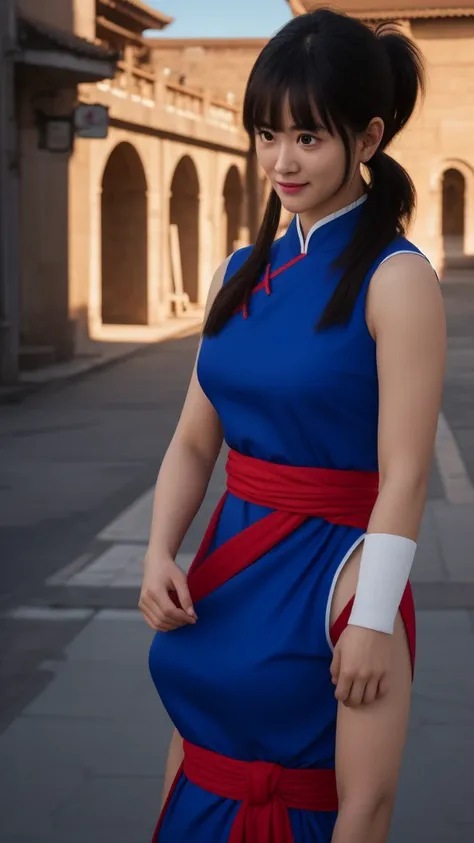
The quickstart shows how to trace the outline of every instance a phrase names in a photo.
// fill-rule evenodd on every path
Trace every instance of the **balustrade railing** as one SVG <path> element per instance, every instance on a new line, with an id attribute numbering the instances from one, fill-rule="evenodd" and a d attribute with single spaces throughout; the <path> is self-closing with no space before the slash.
<path id="1" fill-rule="evenodd" d="M 117 73 L 113 79 L 98 83 L 99 89 L 111 92 L 120 98 L 140 102 L 148 107 L 163 106 L 166 111 L 197 120 L 201 120 L 231 131 L 238 131 L 241 126 L 241 115 L 239 106 L 215 97 L 209 91 L 205 91 L 165 79 L 160 78 L 157 73 L 119 61 L 117 65 Z"/>
<path id="2" fill-rule="evenodd" d="M 165 108 L 170 111 L 184 115 L 196 119 L 202 119 L 205 114 L 205 94 L 199 90 L 183 85 L 167 81 L 164 86 L 164 96 Z"/>

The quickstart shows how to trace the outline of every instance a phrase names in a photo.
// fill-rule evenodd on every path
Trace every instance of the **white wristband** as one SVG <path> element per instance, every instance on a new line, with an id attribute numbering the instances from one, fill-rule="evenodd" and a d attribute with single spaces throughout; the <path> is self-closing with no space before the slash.
<path id="1" fill-rule="evenodd" d="M 417 545 L 413 540 L 398 535 L 373 533 L 366 535 L 362 552 L 359 576 L 353 608 L 348 623 L 390 634 L 393 633 L 395 620 L 409 577 L 413 562 Z"/>

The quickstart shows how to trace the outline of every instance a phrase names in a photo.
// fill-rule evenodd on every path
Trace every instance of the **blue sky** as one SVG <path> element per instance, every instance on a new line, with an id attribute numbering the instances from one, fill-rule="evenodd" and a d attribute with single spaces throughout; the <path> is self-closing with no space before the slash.
<path id="1" fill-rule="evenodd" d="M 145 0 L 149 5 L 174 18 L 175 22 L 164 30 L 163 35 L 170 37 L 267 37 L 290 19 L 291 14 L 286 0 Z"/>

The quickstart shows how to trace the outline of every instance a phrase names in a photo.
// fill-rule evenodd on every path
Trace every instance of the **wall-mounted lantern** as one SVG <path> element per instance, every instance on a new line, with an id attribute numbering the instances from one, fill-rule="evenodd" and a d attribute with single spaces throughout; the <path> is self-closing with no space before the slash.
<path id="1" fill-rule="evenodd" d="M 38 143 L 39 148 L 58 153 L 68 153 L 72 151 L 75 137 L 94 139 L 104 139 L 108 136 L 109 120 L 109 112 L 107 107 L 100 104 L 79 103 L 69 115 L 49 115 L 38 109 L 36 113 L 39 134 Z"/>

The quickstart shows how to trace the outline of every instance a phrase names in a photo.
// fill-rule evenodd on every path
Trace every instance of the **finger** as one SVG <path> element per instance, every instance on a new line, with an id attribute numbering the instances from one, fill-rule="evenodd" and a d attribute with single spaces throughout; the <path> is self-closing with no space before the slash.
<path id="1" fill-rule="evenodd" d="M 182 572 L 180 571 L 174 576 L 172 581 L 177 593 L 180 605 L 185 612 L 192 617 L 197 617 L 194 608 L 187 581 L 187 576 Z"/>
<path id="2" fill-rule="evenodd" d="M 373 703 L 377 697 L 378 693 L 379 684 L 379 680 L 373 677 L 366 685 L 362 702 L 365 705 L 369 705 Z"/>
<path id="3" fill-rule="evenodd" d="M 345 703 L 346 707 L 356 708 L 360 706 L 364 697 L 364 693 L 366 688 L 366 680 L 357 679 L 353 681 L 350 693 Z"/>
<path id="4" fill-rule="evenodd" d="M 334 652 L 334 654 L 330 669 L 333 684 L 337 684 L 339 678 L 341 658 L 341 653 L 340 648 L 337 647 Z"/>
<path id="5" fill-rule="evenodd" d="M 138 607 L 143 617 L 146 622 L 152 629 L 157 630 L 159 626 L 159 621 L 155 609 L 151 610 L 148 606 L 144 605 L 143 601 L 140 600 Z"/>
<path id="6" fill-rule="evenodd" d="M 154 631 L 158 631 L 156 625 L 153 621 L 150 616 L 146 614 L 146 612 L 141 611 L 142 615 L 143 618 L 147 625 Z"/>
<path id="7" fill-rule="evenodd" d="M 379 680 L 377 694 L 377 698 L 382 698 L 387 695 L 390 687 L 390 679 L 388 674 L 384 674 Z"/>
<path id="8" fill-rule="evenodd" d="M 171 621 L 179 625 L 188 624 L 193 624 L 196 620 L 194 616 L 192 617 L 181 608 L 177 608 L 167 592 L 160 592 L 159 597 L 159 608 L 167 621 Z"/>
<path id="9" fill-rule="evenodd" d="M 162 615 L 156 613 L 150 614 L 145 610 L 141 610 L 144 618 L 150 627 L 156 631 L 164 632 L 168 632 L 173 630 L 177 628 L 176 624 L 170 623 L 164 620 Z"/>
<path id="10" fill-rule="evenodd" d="M 153 594 L 148 592 L 141 597 L 141 602 L 151 613 L 154 616 L 157 611 L 163 619 L 178 626 L 182 626 L 186 623 L 191 623 L 194 621 L 181 609 L 176 607 L 172 601 L 166 589 L 162 589 Z"/>
<path id="11" fill-rule="evenodd" d="M 140 598 L 139 607 L 142 613 L 149 621 L 151 626 L 157 630 L 164 630 L 169 631 L 185 624 L 183 623 L 177 623 L 174 621 L 170 621 L 163 613 L 154 601 L 147 597 Z"/>
<path id="12" fill-rule="evenodd" d="M 141 606 L 140 610 L 143 617 L 148 626 L 155 631 L 158 631 L 159 625 L 155 617 L 145 609 Z"/>
<path id="13" fill-rule="evenodd" d="M 340 702 L 345 702 L 349 698 L 351 691 L 353 681 L 352 677 L 340 671 L 336 689 L 335 694 L 336 699 Z"/>

